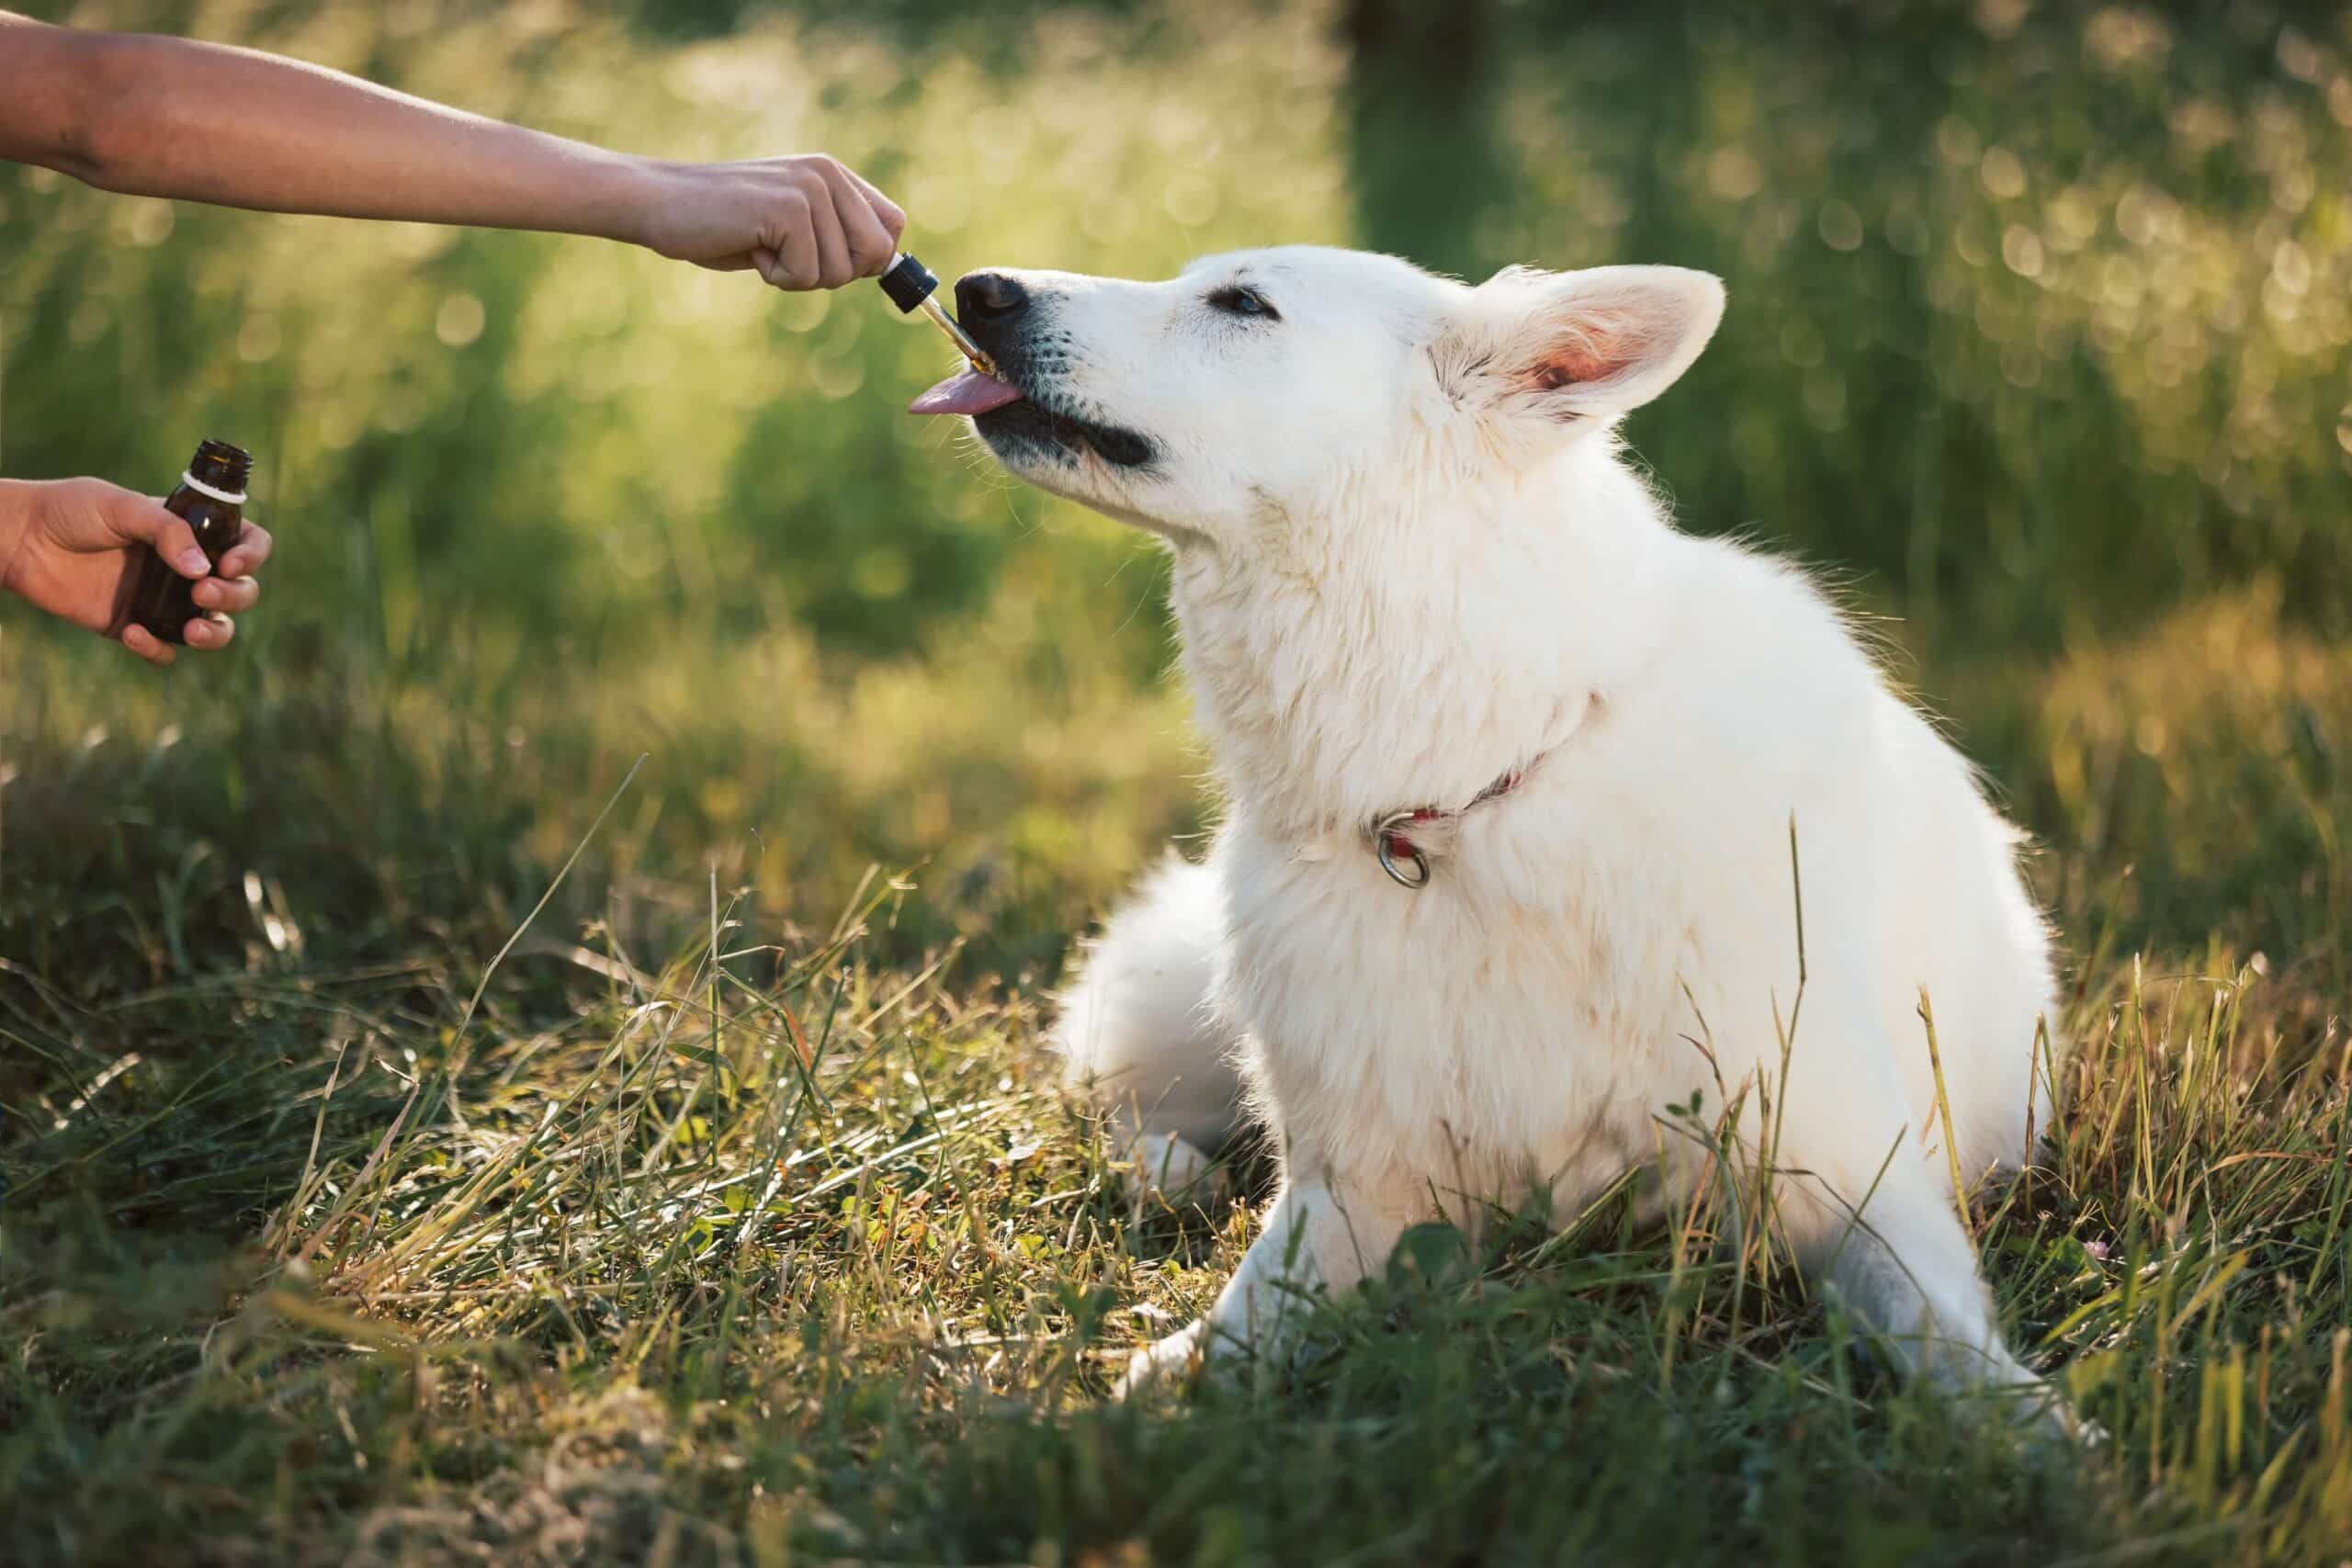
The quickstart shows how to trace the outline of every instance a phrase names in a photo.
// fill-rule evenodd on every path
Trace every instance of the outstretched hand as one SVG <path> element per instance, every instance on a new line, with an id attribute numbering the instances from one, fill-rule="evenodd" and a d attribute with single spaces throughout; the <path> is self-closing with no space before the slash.
<path id="1" fill-rule="evenodd" d="M 51 481 L 0 481 L 0 588 L 51 614 L 99 635 L 115 636 L 131 652 L 157 666 L 172 664 L 177 650 L 138 626 L 114 627 L 124 578 L 138 566 L 141 552 L 152 549 L 178 573 L 196 581 L 191 593 L 201 614 L 182 630 L 187 646 L 199 651 L 225 647 L 235 634 L 232 616 L 254 606 L 260 588 L 253 574 L 267 559 L 273 542 L 266 530 L 248 520 L 242 536 L 214 574 L 187 524 L 153 499 L 92 478 Z"/>
<path id="2" fill-rule="evenodd" d="M 637 217 L 638 241 L 664 256 L 719 270 L 756 270 L 766 282 L 784 289 L 833 288 L 887 270 L 906 221 L 903 210 L 863 178 L 827 154 L 808 154 L 712 164 L 655 164 L 647 166 Z"/>

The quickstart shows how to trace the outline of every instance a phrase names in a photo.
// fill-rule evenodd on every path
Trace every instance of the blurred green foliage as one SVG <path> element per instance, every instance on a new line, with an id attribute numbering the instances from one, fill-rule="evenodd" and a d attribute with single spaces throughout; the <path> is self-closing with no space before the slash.
<path id="1" fill-rule="evenodd" d="M 1723 273 L 1734 302 L 1721 338 L 1685 386 L 1630 427 L 1695 529 L 1747 531 L 1853 573 L 1863 603 L 1902 613 L 1931 692 L 2022 653 L 1973 721 L 2048 831 L 2072 820 L 2035 762 L 2048 739 L 2011 712 L 2030 669 L 2244 581 L 2318 637 L 2352 624 L 2352 75 L 2345 21 L 2242 0 L 2223 7 L 1851 2 L 1788 8 L 1396 4 L 890 6 L 416 1 L 388 5 L 91 3 L 35 11 L 92 26 L 163 28 L 273 48 L 557 131 L 675 159 L 828 149 L 890 189 L 912 214 L 909 241 L 945 276 L 989 262 L 1156 276 L 1204 250 L 1289 240 L 1374 244 L 1473 274 L 1506 262 L 1675 261 Z M 380 882 L 321 885 L 322 900 L 385 899 L 503 854 L 519 887 L 561 859 L 639 753 L 655 760 L 600 853 L 623 875 L 693 876 L 703 857 L 789 910 L 844 894 L 868 861 L 917 862 L 963 927 L 1075 924 L 1167 834 L 1198 823 L 1154 555 L 1129 534 L 1001 479 L 949 429 L 897 412 L 944 366 L 943 345 L 865 289 L 799 298 L 590 241 L 267 217 L 109 197 L 45 174 L 0 170 L 0 465 L 17 477 L 90 473 L 159 488 L 205 434 L 256 447 L 258 507 L 284 545 L 239 652 L 161 681 L 108 651 L 11 616 L 0 723 L 20 779 L 7 801 L 13 873 L 78 886 L 132 829 L 59 784 L 80 769 L 160 770 L 210 817 L 152 807 L 158 840 L 120 853 L 218 864 L 218 898 L 256 861 L 300 878 L 286 833 L 378 855 Z M 265 830 L 245 813 L 276 788 L 285 820 Z"/>

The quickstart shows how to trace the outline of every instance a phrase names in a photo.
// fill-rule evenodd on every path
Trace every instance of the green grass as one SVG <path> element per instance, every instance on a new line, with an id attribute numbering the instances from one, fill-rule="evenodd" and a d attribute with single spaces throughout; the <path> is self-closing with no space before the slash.
<path id="1" fill-rule="evenodd" d="M 13 616 L 0 634 L 0 1562 L 2341 1562 L 2352 1536 L 2352 767 L 2346 345 L 2352 344 L 2352 35 L 2260 6 L 1498 6 L 1433 105 L 1419 58 L 1358 59 L 1376 2 L 742 7 L 732 3 L 208 6 L 154 2 L 107 15 L 296 51 L 485 110 L 673 157 L 827 147 L 901 196 L 938 271 L 999 262 L 1157 276 L 1200 251 L 1287 238 L 1386 244 L 1454 266 L 1668 260 L 1722 272 L 1733 310 L 1702 364 L 1629 430 L 1695 528 L 1743 529 L 1856 575 L 1860 604 L 1901 614 L 1909 670 L 2044 847 L 2032 870 L 2075 962 L 2066 1115 L 2030 1176 L 1978 1195 L 1972 1219 L 2011 1334 L 2112 1438 L 2087 1455 L 2040 1450 L 1907 1387 L 1783 1270 L 1715 1248 L 1713 1213 L 1643 1232 L 1611 1201 L 1548 1233 L 1515 1215 L 1476 1254 L 1430 1231 L 1363 1296 L 1322 1312 L 1306 1364 L 1127 1409 L 1102 1400 L 1124 1352 L 1207 1303 L 1246 1243 L 1266 1169 L 1237 1172 L 1241 1200 L 1139 1209 L 1039 1050 L 1040 1010 L 1074 937 L 1157 852 L 1209 818 L 1168 658 L 1160 567 L 1131 536 L 986 475 L 935 426 L 895 417 L 943 351 L 858 295 L 796 299 L 591 243 L 314 223 L 130 201 L 0 170 L 0 403 L 7 472 L 156 483 L 207 434 L 246 441 L 282 554 L 234 655 L 163 676 Z"/>
<path id="2" fill-rule="evenodd" d="M 548 784 L 466 770 L 468 722 L 413 708 L 384 738 L 400 768 L 338 802 L 310 792 L 351 737 L 282 726 L 241 813 L 209 795 L 258 744 L 231 714 L 157 751 L 127 735 L 19 753 L 6 825 L 12 959 L 0 973 L 0 1168 L 9 1182 L 0 1284 L 0 1552 L 8 1561 L 715 1562 L 2335 1562 L 2352 1535 L 2352 1119 L 2335 961 L 2323 942 L 2282 948 L 2279 923 L 2337 930 L 2324 866 L 2201 948 L 2135 953 L 2115 938 L 2238 840 L 2248 811 L 2288 850 L 2347 813 L 2272 769 L 2267 795 L 2221 768 L 2290 718 L 2324 735 L 2352 720 L 2352 666 L 2245 601 L 2190 616 L 1981 700 L 2052 761 L 2020 803 L 2068 810 L 2039 867 L 2085 953 L 2064 1122 L 2024 1179 L 1979 1194 L 1973 1220 L 2012 1335 L 2111 1436 L 2095 1453 L 2042 1450 L 1908 1387 L 1783 1271 L 1715 1249 L 1712 1213 L 1645 1232 L 1611 1200 L 1553 1235 L 1524 1216 L 1473 1257 L 1451 1233 L 1423 1231 L 1369 1292 L 1321 1313 L 1307 1363 L 1127 1409 L 1102 1398 L 1124 1351 L 1206 1304 L 1246 1242 L 1264 1168 L 1239 1170 L 1242 1201 L 1139 1206 L 1038 1048 L 1039 991 L 1080 894 L 957 929 L 972 889 L 876 875 L 852 903 L 785 919 L 741 887 L 622 873 L 652 771 L 569 806 L 580 859 L 534 920 L 572 844 L 542 857 L 503 830 Z M 353 841 L 322 858 L 317 823 L 341 822 Z"/>

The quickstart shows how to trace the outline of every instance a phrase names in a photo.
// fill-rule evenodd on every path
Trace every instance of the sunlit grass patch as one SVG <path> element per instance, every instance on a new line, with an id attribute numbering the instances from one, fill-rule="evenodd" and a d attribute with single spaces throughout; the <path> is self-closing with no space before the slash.
<path id="1" fill-rule="evenodd" d="M 1974 1223 L 2014 1336 L 2112 1436 L 2096 1453 L 2052 1452 L 1906 1388 L 1783 1272 L 1751 1274 L 1702 1209 L 1661 1235 L 1605 1201 L 1560 1237 L 1508 1223 L 1475 1249 L 1442 1229 L 1420 1234 L 1360 1298 L 1319 1312 L 1307 1359 L 1126 1411 L 1100 1404 L 1124 1351 L 1204 1307 L 1248 1240 L 1250 1201 L 1180 1213 L 1138 1204 L 1038 1045 L 1036 1005 L 944 951 L 910 968 L 861 960 L 860 924 L 883 919 L 899 890 L 879 881 L 830 938 L 764 942 L 719 899 L 703 933 L 646 969 L 589 939 L 519 942 L 467 1023 L 465 970 L 229 976 L 169 999 L 240 1018 L 221 1060 L 134 1064 L 73 1107 L 106 1066 L 64 1037 L 12 1160 L 1 1481 L 18 1555 L 134 1556 L 163 1540 L 330 1559 L 350 1544 L 384 1561 L 563 1561 L 571 1550 L 754 1562 L 754 1545 L 899 1561 L 990 1561 L 1136 1549 L 1156 1559 L 1547 1557 L 1558 1547 L 1688 1561 L 1773 1550 L 2050 1556 L 2135 1540 L 2227 1561 L 2328 1561 L 2352 1505 L 2345 1317 L 2352 1265 L 2351 1111 L 2339 1049 L 2273 1069 L 2280 1001 L 2257 976 L 2109 970 L 2084 1008 L 2066 1115 L 2027 1177 L 1979 1193 Z M 220 1209 L 223 1186 L 255 1195 L 228 1254 L 172 1221 Z"/>

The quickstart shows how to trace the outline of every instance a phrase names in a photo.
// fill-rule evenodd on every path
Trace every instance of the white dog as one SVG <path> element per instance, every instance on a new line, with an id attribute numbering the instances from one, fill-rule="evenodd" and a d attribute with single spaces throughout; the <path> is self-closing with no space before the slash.
<path id="1" fill-rule="evenodd" d="M 1408 1224 L 1544 1195 L 1569 1216 L 1630 1168 L 1652 1168 L 1651 1203 L 1681 1201 L 1738 1164 L 1770 1184 L 1779 1234 L 1917 1372 L 1961 1390 L 2049 1395 L 2004 1345 L 1954 1205 L 1953 1181 L 2020 1162 L 2050 1111 L 2036 1066 L 2056 1021 L 2049 934 L 2015 867 L 2018 837 L 1987 804 L 1964 760 L 1888 683 L 1840 615 L 1800 571 L 1730 543 L 1685 536 L 1620 453 L 1615 421 L 1666 390 L 1702 352 L 1724 308 L 1717 278 L 1669 266 L 1505 272 L 1474 288 L 1377 255 L 1291 247 L 1205 259 L 1166 283 L 999 271 L 958 284 L 963 319 L 1003 378 L 967 374 L 918 399 L 915 412 L 965 413 L 1010 471 L 1165 539 L 1186 670 L 1230 808 L 1205 864 L 1171 861 L 1113 919 L 1067 998 L 1057 1037 L 1072 1068 L 1117 1105 L 1122 1134 L 1169 1185 L 1193 1177 L 1246 1103 L 1277 1138 L 1283 1184 L 1258 1238 L 1208 1317 L 1136 1356 L 1127 1388 L 1234 1343 L 1273 1348 L 1301 1291 L 1345 1289 L 1381 1263 Z M 1700 1092 L 1707 1115 L 1669 1118 Z"/>

